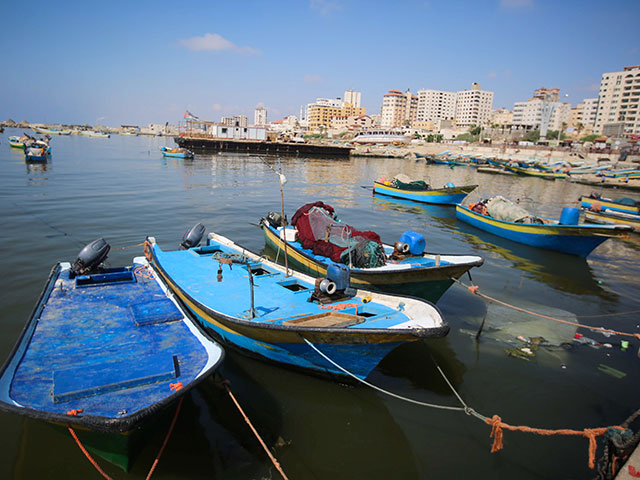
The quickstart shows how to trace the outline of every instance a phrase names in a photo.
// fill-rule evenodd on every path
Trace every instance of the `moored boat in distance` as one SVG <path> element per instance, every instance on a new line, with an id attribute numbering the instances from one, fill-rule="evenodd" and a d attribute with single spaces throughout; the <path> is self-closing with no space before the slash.
<path id="1" fill-rule="evenodd" d="M 48 128 L 31 126 L 32 130 L 37 133 L 41 134 L 54 135 L 70 135 L 72 130 L 68 129 L 64 129 Z"/>
<path id="2" fill-rule="evenodd" d="M 198 246 L 205 228 L 198 224 L 192 231 L 201 230 L 192 242 L 190 231 L 182 244 L 187 250 L 163 251 L 151 236 L 145 248 L 152 265 L 199 321 L 216 338 L 248 355 L 318 375 L 350 379 L 346 373 L 324 358 L 318 351 L 359 378 L 366 378 L 385 355 L 401 344 L 427 338 L 438 338 L 447 335 L 449 328 L 436 307 L 424 300 L 403 296 L 395 296 L 349 289 L 348 272 L 341 269 L 334 269 L 321 281 L 285 268 L 236 244 L 223 236 L 210 233 L 206 246 Z"/>
<path id="3" fill-rule="evenodd" d="M 596 193 L 593 193 L 588 196 L 583 196 L 579 199 L 581 207 L 585 209 L 589 209 L 595 211 L 610 210 L 618 212 L 633 214 L 640 214 L 640 202 L 630 198 L 626 197 L 619 199 L 614 199 L 603 197 Z"/>
<path id="4" fill-rule="evenodd" d="M 401 130 L 391 129 L 373 129 L 369 130 L 364 130 L 359 133 L 353 138 L 352 143 L 359 144 L 379 144 L 383 145 L 394 144 L 404 144 L 409 143 L 410 139 L 409 136 L 405 135 Z"/>
<path id="5" fill-rule="evenodd" d="M 26 162 L 47 162 L 48 157 L 51 153 L 51 148 L 48 140 L 36 139 L 30 137 L 25 143 L 25 149 L 24 147 L 25 157 Z"/>
<path id="6" fill-rule="evenodd" d="M 586 210 L 584 213 L 585 221 L 587 222 L 608 225 L 628 225 L 634 228 L 634 233 L 640 234 L 640 215 L 618 212 L 610 210 L 606 210 L 597 212 Z"/>
<path id="7" fill-rule="evenodd" d="M 22 135 L 24 136 L 9 136 L 8 140 L 10 147 L 24 150 L 26 145 L 27 141 L 32 138 L 27 135 Z"/>
<path id="8" fill-rule="evenodd" d="M 164 157 L 183 158 L 193 158 L 195 153 L 185 148 L 180 147 L 174 148 L 170 148 L 163 145 L 160 149 Z"/>
<path id="9" fill-rule="evenodd" d="M 110 138 L 110 134 L 105 132 L 89 130 L 83 130 L 78 132 L 81 133 L 79 134 L 86 136 L 96 138 Z"/>
<path id="10" fill-rule="evenodd" d="M 567 253 L 581 257 L 585 257 L 600 244 L 609 238 L 622 236 L 632 231 L 632 227 L 625 225 L 588 225 L 579 223 L 579 210 L 575 208 L 564 208 L 559 220 L 548 219 L 531 215 L 519 206 L 501 196 L 497 196 L 471 204 L 469 208 L 462 205 L 456 205 L 456 218 L 480 229 L 509 240 L 535 247 Z"/>
<path id="11" fill-rule="evenodd" d="M 392 180 L 387 181 L 384 177 L 374 181 L 373 192 L 394 197 L 406 199 L 424 203 L 437 204 L 454 205 L 461 202 L 470 193 L 477 188 L 477 185 L 456 186 L 452 183 L 448 182 L 441 188 L 434 188 L 423 181 L 411 181 L 408 177 L 396 175 Z"/>
<path id="12" fill-rule="evenodd" d="M 221 346 L 207 337 L 185 313 L 144 257 L 134 258 L 131 266 L 120 268 L 105 268 L 101 265 L 109 251 L 109 246 L 102 238 L 86 246 L 73 264 L 63 262 L 54 266 L 32 314 L 0 374 L 0 409 L 62 426 L 72 427 L 85 445 L 127 471 L 135 454 L 134 449 L 147 421 L 175 402 L 216 370 L 224 355 Z"/>
<path id="13" fill-rule="evenodd" d="M 423 236 L 416 232 L 406 232 L 393 246 L 382 243 L 375 232 L 359 232 L 352 227 L 336 220 L 332 207 L 319 202 L 302 206 L 292 219 L 292 225 L 283 229 L 279 215 L 272 213 L 260 221 L 267 246 L 279 255 L 286 255 L 289 265 L 301 272 L 316 277 L 324 277 L 331 267 L 348 265 L 350 269 L 350 280 L 353 287 L 403 294 L 414 293 L 435 303 L 457 278 L 474 267 L 483 265 L 483 258 L 475 255 L 428 253 L 424 251 L 426 243 Z"/>

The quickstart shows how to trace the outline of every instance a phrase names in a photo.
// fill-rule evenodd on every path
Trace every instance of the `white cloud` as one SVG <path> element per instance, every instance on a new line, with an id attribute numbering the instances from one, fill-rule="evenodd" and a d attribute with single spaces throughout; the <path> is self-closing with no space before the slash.
<path id="1" fill-rule="evenodd" d="M 305 83 L 318 83 L 323 82 L 326 80 L 324 78 L 319 75 L 315 74 L 306 74 L 308 75 L 304 75 L 303 80 Z"/>
<path id="2" fill-rule="evenodd" d="M 255 54 L 259 52 L 251 47 L 240 47 L 218 34 L 205 33 L 205 35 L 198 37 L 194 37 L 180 40 L 180 44 L 193 51 L 230 51 L 238 53 Z"/>
<path id="3" fill-rule="evenodd" d="M 218 111 L 222 110 L 222 106 L 221 105 L 216 103 L 215 105 L 214 103 L 212 107 L 214 111 Z"/>
<path id="4" fill-rule="evenodd" d="M 494 72 L 490 72 L 488 75 L 489 78 L 493 78 L 492 79 L 497 77 L 497 74 Z"/>
<path id="5" fill-rule="evenodd" d="M 533 0 L 500 0 L 500 6 L 503 8 L 528 8 L 533 6 Z"/>

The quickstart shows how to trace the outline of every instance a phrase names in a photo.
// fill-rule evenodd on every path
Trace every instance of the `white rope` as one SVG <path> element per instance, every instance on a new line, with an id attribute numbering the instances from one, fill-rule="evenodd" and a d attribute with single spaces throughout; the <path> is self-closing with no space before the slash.
<path id="1" fill-rule="evenodd" d="M 314 350 L 326 360 L 349 376 L 366 385 L 380 392 L 395 398 L 411 403 L 422 406 L 439 409 L 459 411 L 464 411 L 468 413 L 471 413 L 469 408 L 462 402 L 465 407 L 457 407 L 441 405 L 437 405 L 415 400 L 390 392 L 368 382 L 358 377 L 341 366 L 336 363 L 319 350 L 317 349 L 315 345 L 303 337 L 301 338 Z M 461 400 L 457 393 L 456 395 Z"/>

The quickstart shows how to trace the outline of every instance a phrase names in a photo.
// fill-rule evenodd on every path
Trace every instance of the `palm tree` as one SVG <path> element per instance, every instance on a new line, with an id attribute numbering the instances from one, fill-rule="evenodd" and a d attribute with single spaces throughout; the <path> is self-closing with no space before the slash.
<path id="1" fill-rule="evenodd" d="M 578 139 L 580 137 L 580 133 L 584 128 L 584 124 L 580 122 L 579 121 L 576 125 L 577 131 L 577 135 Z"/>

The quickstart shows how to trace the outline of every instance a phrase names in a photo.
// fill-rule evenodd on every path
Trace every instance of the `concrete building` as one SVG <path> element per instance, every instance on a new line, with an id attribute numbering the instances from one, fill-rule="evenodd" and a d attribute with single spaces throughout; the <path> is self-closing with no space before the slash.
<path id="1" fill-rule="evenodd" d="M 571 109 L 568 123 L 570 128 L 574 129 L 578 135 L 587 135 L 592 133 L 595 123 L 598 104 L 598 98 L 592 98 L 590 99 L 585 99 L 575 107 Z"/>
<path id="2" fill-rule="evenodd" d="M 355 107 L 349 103 L 345 103 L 339 107 L 327 105 L 312 105 L 309 110 L 307 125 L 310 130 L 315 130 L 321 128 L 326 128 L 330 127 L 332 118 L 336 117 L 365 115 L 367 110 L 363 107 Z"/>
<path id="3" fill-rule="evenodd" d="M 217 124 L 213 124 L 210 128 L 210 133 L 218 138 L 229 139 L 256 140 L 266 140 L 266 129 L 262 128 L 248 127 L 232 126 Z"/>
<path id="4" fill-rule="evenodd" d="M 541 88 L 534 90 L 533 98 L 541 100 L 545 100 L 553 102 L 559 102 L 559 88 L 554 88 L 548 89 L 542 86 Z"/>
<path id="5" fill-rule="evenodd" d="M 254 110 L 254 125 L 259 126 L 263 126 L 267 125 L 267 111 L 265 107 L 261 104 Z"/>
<path id="6" fill-rule="evenodd" d="M 243 128 L 248 126 L 248 120 L 247 116 L 243 115 L 239 115 L 232 117 L 222 117 L 220 123 L 228 126 L 243 127 Z"/>
<path id="7" fill-rule="evenodd" d="M 356 92 L 351 89 L 348 90 L 344 92 L 344 104 L 348 103 L 352 105 L 357 108 L 361 107 L 361 92 Z"/>
<path id="8" fill-rule="evenodd" d="M 416 122 L 434 122 L 438 120 L 451 120 L 455 118 L 456 104 L 456 94 L 452 92 L 425 89 L 417 92 L 418 100 L 416 115 Z"/>
<path id="9" fill-rule="evenodd" d="M 569 124 L 571 113 L 570 105 L 567 103 L 562 103 L 556 100 L 560 98 L 559 89 L 547 89 L 543 87 L 534 91 L 534 96 L 525 102 L 515 102 L 512 113 L 512 125 L 529 130 L 541 129 L 541 136 L 544 130 L 546 135 L 546 129 L 551 130 L 559 130 L 563 128 L 563 123 Z M 545 130 L 544 117 L 545 111 L 547 115 L 548 123 Z"/>
<path id="10" fill-rule="evenodd" d="M 620 130 L 619 124 L 623 124 L 622 129 L 624 135 L 640 135 L 640 65 L 626 67 L 620 72 L 603 73 L 601 80 L 598 103 L 594 127 L 595 133 L 616 132 Z"/>
<path id="11" fill-rule="evenodd" d="M 348 116 L 336 116 L 331 119 L 331 129 L 339 129 L 356 130 L 364 128 L 368 128 L 373 127 L 374 124 L 372 118 L 366 115 L 352 115 Z"/>
<path id="12" fill-rule="evenodd" d="M 315 102 L 308 104 L 300 108 L 300 124 L 306 127 L 309 127 L 309 120 L 312 107 L 330 107 L 338 109 L 342 107 L 344 102 L 339 98 L 335 99 L 321 98 L 317 98 Z"/>
<path id="13" fill-rule="evenodd" d="M 513 113 L 507 109 L 503 108 L 502 109 L 492 110 L 489 117 L 489 125 L 497 125 L 501 127 L 508 126 L 512 125 L 513 121 Z"/>
<path id="14" fill-rule="evenodd" d="M 486 125 L 488 124 L 493 102 L 493 92 L 483 91 L 478 83 L 473 83 L 471 89 L 457 92 L 456 97 L 455 122 L 457 126 Z"/>
<path id="15" fill-rule="evenodd" d="M 408 89 L 405 93 L 397 90 L 391 90 L 384 96 L 381 111 L 381 126 L 391 128 L 400 127 L 409 125 L 415 120 L 417 111 L 418 97 L 414 96 Z"/>

